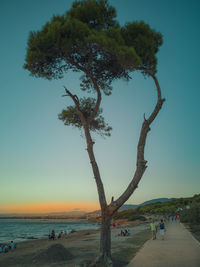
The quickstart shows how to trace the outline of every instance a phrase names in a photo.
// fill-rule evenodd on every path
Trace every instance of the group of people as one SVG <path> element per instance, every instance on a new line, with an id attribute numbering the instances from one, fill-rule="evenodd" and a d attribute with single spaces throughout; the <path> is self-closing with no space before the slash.
<path id="1" fill-rule="evenodd" d="M 179 219 L 179 215 L 173 215 L 169 216 L 169 221 L 171 217 L 171 219 L 172 223 L 174 221 L 178 221 Z"/>
<path id="2" fill-rule="evenodd" d="M 16 242 L 15 244 L 12 240 L 10 244 L 0 244 L 0 253 L 6 253 L 10 251 L 11 250 L 17 249 L 16 248 Z"/>
<path id="3" fill-rule="evenodd" d="M 130 235 L 130 231 L 126 229 L 125 230 L 121 230 L 121 232 L 117 235 L 120 236 L 129 236 Z"/>
<path id="4" fill-rule="evenodd" d="M 56 238 L 55 230 L 53 229 L 49 235 L 48 236 L 49 240 L 55 240 Z M 57 238 L 59 239 L 63 237 L 63 235 L 67 235 L 67 232 L 66 231 L 62 231 L 58 234 Z M 71 229 L 69 233 L 70 235 L 70 233 L 74 233 L 77 231 L 75 229 Z"/>
<path id="5" fill-rule="evenodd" d="M 151 230 L 152 234 L 152 239 L 155 240 L 156 238 L 157 232 L 159 228 L 160 231 L 161 239 L 164 240 L 165 230 L 166 232 L 165 224 L 162 218 L 160 222 L 157 226 L 155 223 L 155 220 L 153 219 L 150 225 Z"/>
<path id="6" fill-rule="evenodd" d="M 155 220 L 153 219 L 150 225 L 151 230 L 152 234 L 152 239 L 154 240 L 156 239 L 156 235 L 158 230 L 160 231 L 161 239 L 164 240 L 166 229 L 166 227 L 163 219 L 161 219 L 159 224 L 156 225 L 155 222 Z M 168 222 L 173 221 L 171 222 L 175 221 L 178 221 L 179 223 L 179 215 L 171 215 L 166 218 L 166 220 L 170 221 Z"/>

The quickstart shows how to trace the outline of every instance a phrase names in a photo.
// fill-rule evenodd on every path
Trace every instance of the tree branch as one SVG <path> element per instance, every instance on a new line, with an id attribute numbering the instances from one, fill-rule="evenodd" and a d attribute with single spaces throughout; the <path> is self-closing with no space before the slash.
<path id="1" fill-rule="evenodd" d="M 100 106 L 101 100 L 101 92 L 98 85 L 97 84 L 96 80 L 89 74 L 87 72 L 87 75 L 90 79 L 94 86 L 95 91 L 96 89 L 97 95 L 97 99 L 96 104 L 94 110 L 91 115 L 89 119 L 89 123 L 93 121 L 93 120 L 96 116 L 98 112 Z"/>
<path id="2" fill-rule="evenodd" d="M 77 114 L 79 117 L 81 121 L 83 127 L 86 126 L 87 126 L 87 122 L 82 111 L 81 112 L 79 100 L 77 96 L 72 94 L 68 89 L 64 86 L 67 96 L 71 96 L 70 97 L 73 101 L 76 107 Z"/>
<path id="3" fill-rule="evenodd" d="M 87 149 L 90 160 L 90 162 L 92 166 L 94 176 L 97 186 L 98 193 L 100 206 L 102 211 L 106 209 L 107 205 L 104 188 L 101 178 L 99 170 L 95 157 L 94 153 L 93 148 L 94 143 L 91 137 L 89 128 L 87 124 L 84 126 L 84 130 L 87 144 Z"/>
<path id="4" fill-rule="evenodd" d="M 77 109 L 78 108 L 80 111 L 80 106 L 78 97 L 75 95 L 74 95 L 64 86 L 67 96 L 70 96 L 74 103 Z"/>
<path id="5" fill-rule="evenodd" d="M 115 201 L 110 203 L 109 208 L 111 214 L 114 214 L 129 198 L 138 186 L 139 183 L 147 167 L 147 165 L 146 167 L 147 162 L 144 158 L 144 150 L 146 142 L 147 135 L 150 130 L 150 125 L 156 117 L 161 109 L 165 99 L 162 99 L 161 94 L 161 90 L 157 79 L 154 73 L 152 72 L 146 71 L 146 73 L 150 75 L 153 79 L 155 83 L 157 92 L 157 103 L 153 111 L 147 120 L 144 115 L 144 120 L 141 128 L 140 135 L 137 148 L 137 157 L 136 170 L 132 180 L 122 195 Z"/>
<path id="6" fill-rule="evenodd" d="M 75 62 L 74 62 L 71 58 L 70 63 L 74 65 L 80 70 L 86 74 L 86 76 L 88 76 L 92 83 L 96 92 L 97 92 L 97 99 L 96 104 L 94 110 L 89 118 L 88 122 L 90 123 L 96 116 L 98 112 L 100 106 L 101 100 L 101 92 L 99 87 L 96 81 L 88 71 L 87 69 L 81 66 Z M 89 60 L 88 62 L 88 66 L 90 64 Z M 90 58 L 89 59 L 90 61 Z"/>
<path id="7" fill-rule="evenodd" d="M 148 120 L 149 126 L 152 123 L 155 118 L 162 107 L 162 104 L 166 101 L 164 100 L 166 99 L 162 98 L 161 93 L 161 89 L 158 81 L 156 75 L 152 73 L 147 71 L 147 72 L 153 79 L 155 83 L 157 91 L 157 103 L 155 108 L 151 115 L 149 116 Z"/>
<path id="8" fill-rule="evenodd" d="M 95 180 L 96 181 L 99 198 L 100 206 L 101 204 L 101 209 L 104 210 L 106 209 L 107 205 L 104 188 L 103 185 L 100 174 L 99 170 L 94 154 L 93 147 L 94 143 L 91 137 L 90 133 L 89 124 L 85 118 L 80 108 L 78 96 L 72 94 L 66 87 L 64 87 L 67 95 L 70 96 L 74 103 L 76 107 L 77 111 L 77 113 L 81 121 L 84 131 L 86 139 L 88 155 L 89 155 L 90 161 L 92 167 Z"/>

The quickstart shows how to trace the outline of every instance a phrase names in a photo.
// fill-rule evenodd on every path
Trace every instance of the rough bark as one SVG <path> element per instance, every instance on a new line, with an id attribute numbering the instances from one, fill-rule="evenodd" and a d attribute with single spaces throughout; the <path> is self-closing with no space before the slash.
<path id="1" fill-rule="evenodd" d="M 111 234 L 110 230 L 111 220 L 112 219 L 110 215 L 108 214 L 102 214 L 101 229 L 100 247 L 100 253 L 107 256 L 107 257 L 111 257 Z"/>
<path id="2" fill-rule="evenodd" d="M 111 255 L 111 232 L 110 228 L 111 224 L 111 216 L 108 214 L 104 214 L 102 217 L 101 224 L 100 243 L 100 253 L 94 262 L 90 264 L 90 267 L 112 267 L 113 265 L 113 263 Z"/>

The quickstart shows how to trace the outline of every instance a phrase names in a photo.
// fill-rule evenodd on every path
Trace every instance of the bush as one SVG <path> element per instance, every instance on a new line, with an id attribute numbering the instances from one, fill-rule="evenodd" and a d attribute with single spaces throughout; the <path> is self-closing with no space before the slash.
<path id="1" fill-rule="evenodd" d="M 129 221 L 136 221 L 134 220 L 146 221 L 146 218 L 144 216 L 140 215 L 133 215 L 129 217 L 128 220 Z"/>
<path id="2" fill-rule="evenodd" d="M 140 214 L 135 210 L 123 210 L 125 211 L 118 212 L 115 214 L 114 219 L 127 219 L 129 221 L 140 220 L 145 221 L 146 219 L 145 217 Z"/>
<path id="3" fill-rule="evenodd" d="M 199 224 L 200 222 L 200 205 L 199 203 L 195 203 L 190 209 L 186 209 L 182 211 L 181 215 L 180 219 L 181 217 L 181 222 L 188 223 Z"/>

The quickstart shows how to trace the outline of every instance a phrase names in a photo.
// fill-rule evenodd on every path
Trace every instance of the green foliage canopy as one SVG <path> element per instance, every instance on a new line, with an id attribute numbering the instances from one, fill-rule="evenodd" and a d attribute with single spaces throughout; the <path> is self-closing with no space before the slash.
<path id="1" fill-rule="evenodd" d="M 117 27 L 118 25 L 117 21 L 115 20 L 116 16 L 116 9 L 111 6 L 109 6 L 108 1 L 102 0 L 97 1 L 93 0 L 88 0 L 90 1 L 76 1 L 72 4 L 72 8 L 66 14 L 72 18 L 75 18 L 82 22 L 86 24 L 92 29 L 94 29 L 100 31 L 107 29 L 111 27 Z"/>
<path id="2" fill-rule="evenodd" d="M 156 73 L 156 68 L 157 62 L 156 57 L 159 47 L 162 43 L 162 38 L 161 34 L 155 31 L 143 22 L 136 22 L 128 23 L 122 28 L 116 20 L 116 9 L 109 5 L 107 0 L 84 0 L 74 2 L 70 10 L 63 15 L 59 16 L 53 16 L 51 20 L 44 25 L 41 30 L 30 32 L 24 68 L 28 70 L 32 76 L 50 79 L 61 79 L 68 70 L 82 73 L 80 87 L 82 90 L 93 91 L 97 91 L 97 87 L 107 95 L 111 94 L 111 83 L 115 80 L 120 78 L 131 79 L 130 73 L 137 70 L 141 70 L 145 74 L 145 70 L 150 70 Z M 66 111 L 59 115 L 66 125 L 73 125 L 80 128 L 80 122 L 77 117 L 75 107 L 70 106 Z M 103 132 L 108 136 L 111 129 L 104 121 L 102 116 L 98 113 L 96 118 L 91 122 L 90 128 L 92 131 Z M 82 99 L 82 108 L 85 107 L 86 100 Z M 94 105 L 89 101 L 91 105 L 90 108 Z"/>
<path id="3" fill-rule="evenodd" d="M 85 1 L 75 1 L 71 8 L 65 15 L 59 16 L 55 16 L 43 26 L 42 30 L 30 33 L 26 58 L 25 69 L 29 70 L 32 75 L 49 79 L 57 79 L 63 77 L 64 73 L 70 69 L 74 71 L 82 71 L 87 77 L 90 73 L 98 82 L 106 84 L 117 78 L 128 77 L 128 72 L 136 70 L 140 68 L 156 69 L 156 60 L 155 55 L 158 51 L 158 47 L 162 44 L 162 38 L 161 34 L 156 32 L 143 22 L 135 22 L 127 24 L 123 27 L 119 26 L 115 19 L 116 15 L 115 9 L 109 5 L 107 0 L 89 0 Z"/>
<path id="4" fill-rule="evenodd" d="M 122 28 L 122 35 L 124 39 L 127 46 L 133 46 L 137 54 L 140 58 L 141 59 L 141 63 L 138 67 L 145 70 L 147 69 L 151 70 L 156 71 L 157 60 L 156 56 L 155 56 L 158 51 L 159 46 L 161 46 L 163 41 L 162 40 L 162 35 L 151 29 L 148 24 L 146 24 L 142 21 L 140 22 L 136 22 L 128 23 L 123 27 Z"/>

